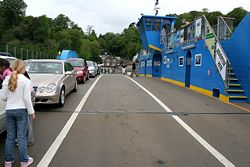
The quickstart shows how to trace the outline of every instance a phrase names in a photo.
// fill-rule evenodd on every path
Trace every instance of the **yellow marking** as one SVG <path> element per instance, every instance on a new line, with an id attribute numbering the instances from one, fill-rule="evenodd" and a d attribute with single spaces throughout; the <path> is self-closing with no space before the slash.
<path id="1" fill-rule="evenodd" d="M 149 48 L 156 50 L 161 52 L 162 50 L 161 49 L 150 44 L 149 43 Z"/>
<path id="2" fill-rule="evenodd" d="M 152 77 L 152 75 L 146 74 L 146 77 Z"/>
<path id="3" fill-rule="evenodd" d="M 195 86 L 190 85 L 190 89 L 197 92 L 208 96 L 212 98 L 220 101 L 235 107 L 245 111 L 248 112 L 250 112 L 250 110 L 235 104 L 234 104 L 230 102 L 229 101 L 229 96 L 226 96 L 222 94 L 219 95 L 219 99 L 215 97 L 211 96 L 213 95 L 212 91 L 209 91 L 205 89 L 200 88 Z M 164 81 L 177 85 L 183 87 L 185 87 L 185 83 L 184 83 L 174 80 L 166 78 L 162 78 L 164 77 L 160 78 Z"/>
<path id="4" fill-rule="evenodd" d="M 231 98 L 235 98 L 242 99 L 240 98 L 244 99 L 248 97 L 244 96 L 228 96 Z"/>
<path id="5" fill-rule="evenodd" d="M 162 78 L 164 77 L 160 78 L 164 81 L 169 82 L 182 87 L 185 87 L 185 84 L 182 82 L 170 79 L 166 78 Z"/>
<path id="6" fill-rule="evenodd" d="M 228 102 L 223 102 L 225 103 L 240 109 L 246 111 L 246 112 L 250 112 L 250 110 L 235 104 Z"/>

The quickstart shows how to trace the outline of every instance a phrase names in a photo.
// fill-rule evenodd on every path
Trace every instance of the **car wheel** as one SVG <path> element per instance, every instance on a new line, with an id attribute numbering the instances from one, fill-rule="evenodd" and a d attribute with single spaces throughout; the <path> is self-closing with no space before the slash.
<path id="1" fill-rule="evenodd" d="M 64 87 L 63 87 L 60 92 L 59 101 L 58 105 L 61 107 L 63 107 L 65 103 L 65 91 Z"/>
<path id="2" fill-rule="evenodd" d="M 73 91 L 76 92 L 77 92 L 78 88 L 78 85 L 76 80 L 75 85 Z M 83 82 L 84 84 L 84 81 Z"/>

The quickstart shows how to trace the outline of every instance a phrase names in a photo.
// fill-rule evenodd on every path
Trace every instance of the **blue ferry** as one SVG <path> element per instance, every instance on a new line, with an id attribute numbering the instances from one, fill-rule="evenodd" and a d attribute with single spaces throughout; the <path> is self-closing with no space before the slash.
<path id="1" fill-rule="evenodd" d="M 217 25 L 212 27 L 205 16 L 201 16 L 178 30 L 174 28 L 177 18 L 174 16 L 159 16 L 143 15 L 138 22 L 137 26 L 140 32 L 143 47 L 142 51 L 138 55 L 138 72 L 140 76 L 157 77 L 163 80 L 207 95 L 216 97 L 225 102 L 250 102 L 250 27 L 250 12 L 242 20 L 233 32 L 232 30 L 229 18 L 219 17 Z"/>

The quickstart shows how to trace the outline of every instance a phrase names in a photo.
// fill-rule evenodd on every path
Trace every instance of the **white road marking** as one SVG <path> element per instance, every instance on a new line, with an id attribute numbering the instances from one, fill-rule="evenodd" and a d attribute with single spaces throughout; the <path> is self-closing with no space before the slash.
<path id="1" fill-rule="evenodd" d="M 224 156 L 219 152 L 212 146 L 207 142 L 198 134 L 187 124 L 181 119 L 177 116 L 176 115 L 172 115 L 173 118 L 188 132 L 204 147 L 217 159 L 226 167 L 235 167 L 235 165 L 231 162 Z M 154 95 L 149 91 L 137 82 L 131 78 L 130 77 L 126 77 L 128 78 L 141 88 L 153 98 L 156 102 L 160 104 L 160 106 L 168 112 L 172 113 L 173 111 L 168 107 L 160 100 Z"/>
<path id="2" fill-rule="evenodd" d="M 84 96 L 79 104 L 75 110 L 75 111 L 71 116 L 63 128 L 60 133 L 56 138 L 41 160 L 37 166 L 38 167 L 45 167 L 49 166 L 50 163 L 57 151 L 60 146 L 65 138 L 69 131 L 76 119 L 86 101 L 92 91 L 100 78 L 103 76 L 101 74 L 101 76 L 96 79 L 96 80 L 91 86 Z"/>

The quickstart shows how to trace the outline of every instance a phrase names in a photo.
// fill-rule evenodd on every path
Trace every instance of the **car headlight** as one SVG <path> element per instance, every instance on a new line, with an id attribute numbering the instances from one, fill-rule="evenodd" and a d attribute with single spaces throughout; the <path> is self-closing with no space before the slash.
<path id="1" fill-rule="evenodd" d="M 56 84 L 54 83 L 49 84 L 46 88 L 46 92 L 49 93 L 53 92 L 56 88 Z"/>
<path id="2" fill-rule="evenodd" d="M 77 74 L 82 74 L 84 72 L 82 71 L 77 71 Z"/>

